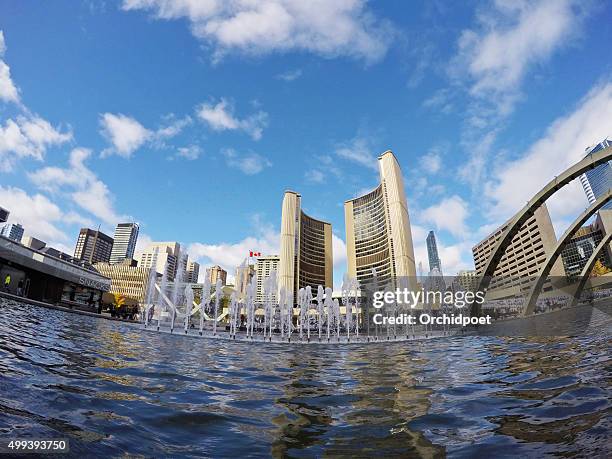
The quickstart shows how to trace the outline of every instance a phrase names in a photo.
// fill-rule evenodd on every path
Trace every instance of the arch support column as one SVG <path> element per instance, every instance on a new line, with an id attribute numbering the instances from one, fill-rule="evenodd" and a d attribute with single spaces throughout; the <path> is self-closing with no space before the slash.
<path id="1" fill-rule="evenodd" d="M 612 199 L 612 189 L 608 189 L 608 191 L 597 199 L 597 201 L 587 208 L 570 226 L 559 240 L 551 253 L 547 257 L 544 263 L 541 267 L 534 282 L 531 287 L 529 294 L 524 303 L 523 312 L 524 317 L 534 312 L 537 299 L 553 265 L 562 251 L 564 247 L 578 229 L 594 214 L 609 201 Z"/>
<path id="2" fill-rule="evenodd" d="M 591 256 L 584 267 L 580 274 L 580 279 L 572 300 L 571 307 L 576 306 L 589 278 L 589 276 L 595 265 L 600 255 L 605 249 L 608 243 L 612 242 L 612 232 L 609 232 L 601 241 L 594 250 Z"/>

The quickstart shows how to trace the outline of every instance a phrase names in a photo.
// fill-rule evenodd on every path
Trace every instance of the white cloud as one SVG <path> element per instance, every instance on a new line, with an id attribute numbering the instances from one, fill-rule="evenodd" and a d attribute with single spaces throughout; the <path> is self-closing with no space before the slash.
<path id="1" fill-rule="evenodd" d="M 152 137 L 153 133 L 134 118 L 121 114 L 104 113 L 100 117 L 101 134 L 112 144 L 112 149 L 107 149 L 103 151 L 103 157 L 115 153 L 125 158 L 130 158 L 134 151 L 139 148 Z"/>
<path id="2" fill-rule="evenodd" d="M 338 146 L 335 151 L 336 155 L 340 157 L 357 163 L 370 169 L 378 171 L 378 162 L 376 157 L 371 153 L 372 149 L 369 141 L 365 138 L 357 136 L 348 142 Z"/>
<path id="3" fill-rule="evenodd" d="M 439 230 L 444 230 L 457 237 L 464 237 L 469 232 L 466 224 L 466 220 L 468 216 L 468 205 L 460 196 L 454 195 L 449 198 L 445 198 L 437 204 L 426 209 L 421 213 L 420 218 L 424 221 L 431 223 Z"/>
<path id="4" fill-rule="evenodd" d="M 17 88 L 11 79 L 10 68 L 3 60 L 0 60 L 0 100 L 6 102 L 10 102 L 19 103 L 19 92 Z"/>
<path id="5" fill-rule="evenodd" d="M 18 103 L 20 102 L 19 91 L 15 84 L 13 83 L 10 72 L 10 67 L 0 58 L 0 101 Z M 0 57 L 3 57 L 6 51 L 6 47 L 3 30 L 0 30 Z"/>
<path id="6" fill-rule="evenodd" d="M 261 172 L 264 168 L 272 166 L 272 163 L 266 158 L 258 154 L 251 152 L 241 154 L 232 149 L 224 149 L 222 152 L 226 159 L 228 166 L 238 169 L 247 175 L 255 175 Z"/>
<path id="7" fill-rule="evenodd" d="M 543 137 L 534 143 L 518 158 L 499 165 L 492 179 L 486 183 L 485 196 L 490 197 L 492 206 L 488 214 L 493 218 L 506 219 L 521 209 L 527 201 L 547 183 L 568 167 L 582 159 L 586 148 L 612 135 L 612 83 L 597 85 L 581 100 L 573 112 L 554 121 L 547 129 Z M 567 215 L 576 214 L 586 206 L 584 191 L 576 184 L 559 191 L 547 203 L 554 220 Z"/>
<path id="8" fill-rule="evenodd" d="M 248 255 L 251 250 L 258 251 L 265 255 L 278 255 L 280 246 L 280 234 L 270 225 L 262 222 L 258 216 L 254 216 L 253 222 L 256 228 L 256 235 L 247 237 L 237 242 L 223 242 L 216 244 L 206 244 L 197 242 L 189 245 L 187 250 L 191 258 L 199 262 L 203 265 L 212 264 L 217 264 L 221 266 L 230 273 L 234 272 L 236 267 L 239 266 Z"/>
<path id="9" fill-rule="evenodd" d="M 170 123 L 166 126 L 158 129 L 155 133 L 155 137 L 161 140 L 174 137 L 182 132 L 184 128 L 192 124 L 193 122 L 192 118 L 188 115 L 183 118 L 177 119 L 170 115 Z"/>
<path id="10" fill-rule="evenodd" d="M 300 0 L 270 0 L 264 1 L 240 0 L 179 0 L 172 2 L 165 0 L 124 0 L 122 8 L 126 10 L 143 10 L 152 11 L 156 18 L 168 20 L 188 18 L 194 36 L 214 48 L 216 60 L 231 50 L 254 55 L 292 51 L 308 51 L 325 57 L 348 56 L 372 63 L 383 58 L 393 37 L 393 30 L 387 21 L 378 20 L 367 8 L 365 0 L 342 0 L 338 1 L 314 0 L 307 2 Z"/>
<path id="11" fill-rule="evenodd" d="M 301 77 L 302 73 L 302 69 L 296 69 L 294 70 L 289 70 L 280 74 L 277 75 L 276 78 L 285 81 L 290 82 L 295 80 Z"/>
<path id="12" fill-rule="evenodd" d="M 208 124 L 210 128 L 216 131 L 235 130 L 240 130 L 245 132 L 251 136 L 254 140 L 258 140 L 262 138 L 263 129 L 267 127 L 268 123 L 268 114 L 261 110 L 245 118 L 241 119 L 234 115 L 234 106 L 227 100 L 223 98 L 217 103 L 204 103 L 199 106 L 197 110 L 197 116 L 203 121 Z"/>
<path id="13" fill-rule="evenodd" d="M 7 119 L 4 126 L 0 125 L 0 171 L 11 171 L 18 160 L 23 158 L 30 157 L 37 160 L 42 161 L 47 148 L 65 143 L 72 139 L 72 131 L 62 132 L 54 127 L 47 121 L 36 115 L 30 115 L 28 116 L 18 116 L 15 120 L 11 119 Z"/>
<path id="14" fill-rule="evenodd" d="M 325 179 L 325 176 L 323 172 L 317 169 L 307 169 L 305 172 L 304 176 L 307 181 L 314 183 L 323 183 Z"/>
<path id="15" fill-rule="evenodd" d="M 68 241 L 68 237 L 57 225 L 62 222 L 64 216 L 59 207 L 45 196 L 40 194 L 29 195 L 23 190 L 19 188 L 0 186 L 0 206 L 7 208 L 10 212 L 9 222 L 21 223 L 27 233 L 46 242 L 51 243 L 64 241 Z"/>
<path id="16" fill-rule="evenodd" d="M 189 160 L 195 160 L 199 158 L 202 153 L 201 147 L 197 145 L 190 145 L 190 146 L 178 148 L 176 156 L 182 158 Z"/>
<path id="17" fill-rule="evenodd" d="M 343 267 L 346 269 L 347 256 L 346 251 L 346 245 L 343 239 L 332 233 L 332 240 L 333 262 L 334 268 Z"/>
<path id="18" fill-rule="evenodd" d="M 431 174 L 436 174 L 440 170 L 442 162 L 440 154 L 436 150 L 432 150 L 420 158 L 420 163 L 421 167 L 426 173 Z"/>
<path id="19" fill-rule="evenodd" d="M 438 111 L 444 114 L 448 114 L 452 112 L 453 106 L 451 99 L 452 95 L 449 88 L 444 88 L 436 91 L 428 98 L 422 103 L 423 107 L 429 109 Z"/>
<path id="20" fill-rule="evenodd" d="M 32 173 L 28 174 L 29 179 L 40 189 L 53 193 L 65 193 L 74 203 L 111 227 L 115 226 L 120 220 L 126 220 L 127 216 L 120 215 L 114 210 L 113 197 L 109 189 L 85 164 L 91 153 L 89 149 L 78 148 L 71 150 L 68 168 L 46 167 Z"/>
<path id="21" fill-rule="evenodd" d="M 521 83 L 527 71 L 536 64 L 546 61 L 558 50 L 569 43 L 579 29 L 580 23 L 585 14 L 585 5 L 575 0 L 539 0 L 535 2 L 498 0 L 493 3 L 493 7 L 480 12 L 478 19 L 480 24 L 476 30 L 464 30 L 459 40 L 459 54 L 451 67 L 465 70 L 472 83 L 471 94 L 478 97 L 495 99 L 499 111 L 509 113 L 517 99 Z"/>
<path id="22" fill-rule="evenodd" d="M 161 148 L 166 147 L 164 141 L 176 136 L 182 132 L 184 128 L 192 124 L 193 120 L 189 115 L 178 119 L 172 114 L 166 116 L 166 124 L 156 130 L 151 130 L 143 126 L 139 121 L 132 117 L 122 114 L 105 113 L 100 115 L 100 121 L 101 133 L 112 146 L 102 151 L 102 157 L 116 154 L 125 158 L 130 158 L 134 152 L 146 144 L 148 144 L 156 148 Z"/>

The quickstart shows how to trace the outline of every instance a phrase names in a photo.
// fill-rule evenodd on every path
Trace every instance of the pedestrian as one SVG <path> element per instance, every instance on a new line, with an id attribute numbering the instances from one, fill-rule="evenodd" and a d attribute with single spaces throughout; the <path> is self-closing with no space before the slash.
<path id="1" fill-rule="evenodd" d="M 4 288 L 5 292 L 9 292 L 9 287 L 11 282 L 11 278 L 10 274 L 7 274 L 4 281 Z"/>
<path id="2" fill-rule="evenodd" d="M 17 290 L 17 295 L 19 296 L 23 296 L 23 288 L 24 284 L 23 279 L 20 279 L 18 283 Z"/>

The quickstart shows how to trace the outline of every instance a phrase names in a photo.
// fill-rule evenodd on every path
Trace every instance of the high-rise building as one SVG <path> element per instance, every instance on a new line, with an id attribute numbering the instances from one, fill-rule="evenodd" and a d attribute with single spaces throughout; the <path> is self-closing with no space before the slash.
<path id="1" fill-rule="evenodd" d="M 22 245 L 29 248 L 36 250 L 41 250 L 45 248 L 46 244 L 45 242 L 31 236 L 23 236 L 21 240 Z"/>
<path id="2" fill-rule="evenodd" d="M 292 191 L 286 191 L 283 198 L 281 224 L 281 233 L 279 271 L 279 290 L 284 287 L 287 293 L 292 294 L 295 303 L 297 299 L 297 291 L 308 286 L 316 290 L 319 285 L 326 287 L 333 287 L 332 227 L 330 223 L 318 220 L 305 214 L 301 209 L 301 195 Z"/>
<path id="3" fill-rule="evenodd" d="M 3 223 L 7 221 L 10 213 L 9 211 L 1 207 L 0 208 L 0 223 Z"/>
<path id="4" fill-rule="evenodd" d="M 81 228 L 77 241 L 74 254 L 74 258 L 84 261 L 90 264 L 109 261 L 114 239 L 98 230 L 94 230 L 87 228 Z"/>
<path id="5" fill-rule="evenodd" d="M 441 275 L 442 273 L 441 262 L 438 253 L 436 240 L 434 232 L 430 231 L 426 239 L 427 251 L 428 251 L 429 269 L 431 273 L 436 268 Z"/>
<path id="6" fill-rule="evenodd" d="M 512 240 L 498 264 L 489 288 L 490 291 L 517 287 L 521 290 L 527 289 L 543 264 L 556 245 L 556 236 L 546 204 L 542 204 L 526 222 Z M 472 248 L 477 276 L 481 275 L 497 242 L 510 223 L 509 220 Z M 559 277 L 564 276 L 563 264 L 559 258 L 553 266 L 549 275 Z"/>
<path id="7" fill-rule="evenodd" d="M 573 277 L 578 276 L 593 253 L 594 250 L 604 237 L 612 228 L 608 228 L 612 222 L 612 210 L 606 209 L 600 210 L 594 223 L 589 225 L 584 226 L 576 231 L 572 236 L 563 249 L 561 255 L 567 276 Z M 599 255 L 599 260 L 605 267 L 612 268 L 612 260 L 608 249 Z"/>
<path id="8" fill-rule="evenodd" d="M 111 253 L 110 260 L 111 264 L 122 262 L 125 259 L 131 259 L 133 258 L 139 231 L 139 225 L 136 223 L 119 223 L 116 227 L 114 235 L 114 241 Z"/>
<path id="9" fill-rule="evenodd" d="M 258 257 L 256 263 L 257 285 L 255 302 L 262 305 L 266 299 L 264 293 L 264 283 L 274 270 L 278 274 L 280 259 L 279 255 L 269 255 L 267 256 L 262 256 Z M 273 292 L 272 301 L 277 302 L 277 292 Z"/>
<path id="10" fill-rule="evenodd" d="M 151 267 L 139 267 L 134 259 L 124 259 L 122 262 L 114 264 L 106 263 L 94 263 L 94 267 L 100 274 L 111 279 L 111 283 L 110 293 L 121 294 L 133 299 L 141 303 L 145 302 Z"/>
<path id="11" fill-rule="evenodd" d="M 223 286 L 226 285 L 227 277 L 227 272 L 221 267 L 216 265 L 207 269 L 207 274 L 209 278 L 211 285 L 216 285 L 217 280 L 220 279 Z"/>
<path id="12" fill-rule="evenodd" d="M 590 204 L 592 204 L 612 187 L 612 161 L 607 161 L 580 176 L 580 180 L 588 200 Z M 605 148 L 612 147 L 612 141 L 607 139 L 587 150 L 587 155 L 594 153 Z M 605 209 L 612 209 L 612 201 L 606 204 L 601 208 Z"/>
<path id="13" fill-rule="evenodd" d="M 408 278 L 409 288 L 416 288 L 416 271 L 408 208 L 400 166 L 392 151 L 385 151 L 378 159 L 381 184 L 367 194 L 345 202 L 346 239 L 348 274 L 362 283 L 372 279 L 374 270 L 379 281 L 385 282 L 393 278 Z"/>
<path id="14" fill-rule="evenodd" d="M 199 263 L 189 259 L 187 263 L 186 272 L 184 282 L 189 283 L 198 283 L 199 271 L 200 267 Z"/>
<path id="15" fill-rule="evenodd" d="M 177 242 L 155 242 L 150 244 L 141 254 L 140 259 L 139 266 L 145 268 L 155 267 L 156 271 L 157 272 L 163 275 L 165 271 L 168 282 L 172 282 L 175 279 L 179 265 L 180 249 L 180 244 Z"/>
<path id="16" fill-rule="evenodd" d="M 478 278 L 476 270 L 462 270 L 457 273 L 453 283 L 459 290 L 466 291 L 476 291 L 478 287 Z"/>
<path id="17" fill-rule="evenodd" d="M 20 242 L 23 236 L 24 232 L 24 228 L 20 224 L 12 223 L 4 225 L 0 231 L 0 235 L 8 238 L 16 242 Z"/>
<path id="18" fill-rule="evenodd" d="M 243 300 L 246 296 L 247 291 L 247 287 L 250 283 L 252 279 L 255 274 L 255 266 L 249 263 L 249 259 L 246 257 L 242 264 L 236 268 L 235 275 L 235 289 L 238 300 Z"/>

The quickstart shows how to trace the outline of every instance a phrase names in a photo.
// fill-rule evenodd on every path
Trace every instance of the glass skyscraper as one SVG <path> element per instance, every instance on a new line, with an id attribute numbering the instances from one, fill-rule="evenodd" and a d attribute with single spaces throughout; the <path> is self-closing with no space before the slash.
<path id="1" fill-rule="evenodd" d="M 110 258 L 110 263 L 113 264 L 119 263 L 126 259 L 129 259 L 133 258 L 139 232 L 139 225 L 136 223 L 119 223 L 116 227 L 114 238 L 114 242 Z"/>
<path id="2" fill-rule="evenodd" d="M 612 161 L 607 162 L 602 164 L 580 176 L 580 180 L 590 204 L 594 203 L 597 199 L 612 187 Z M 588 151 L 588 155 L 608 147 L 612 147 L 612 141 L 606 139 Z M 612 209 L 612 200 L 602 207 L 605 209 Z"/>
<path id="3" fill-rule="evenodd" d="M 439 257 L 435 235 L 433 231 L 430 231 L 427 237 L 426 242 L 428 254 L 430 272 L 436 268 L 440 274 L 442 273 L 441 262 Z"/>

